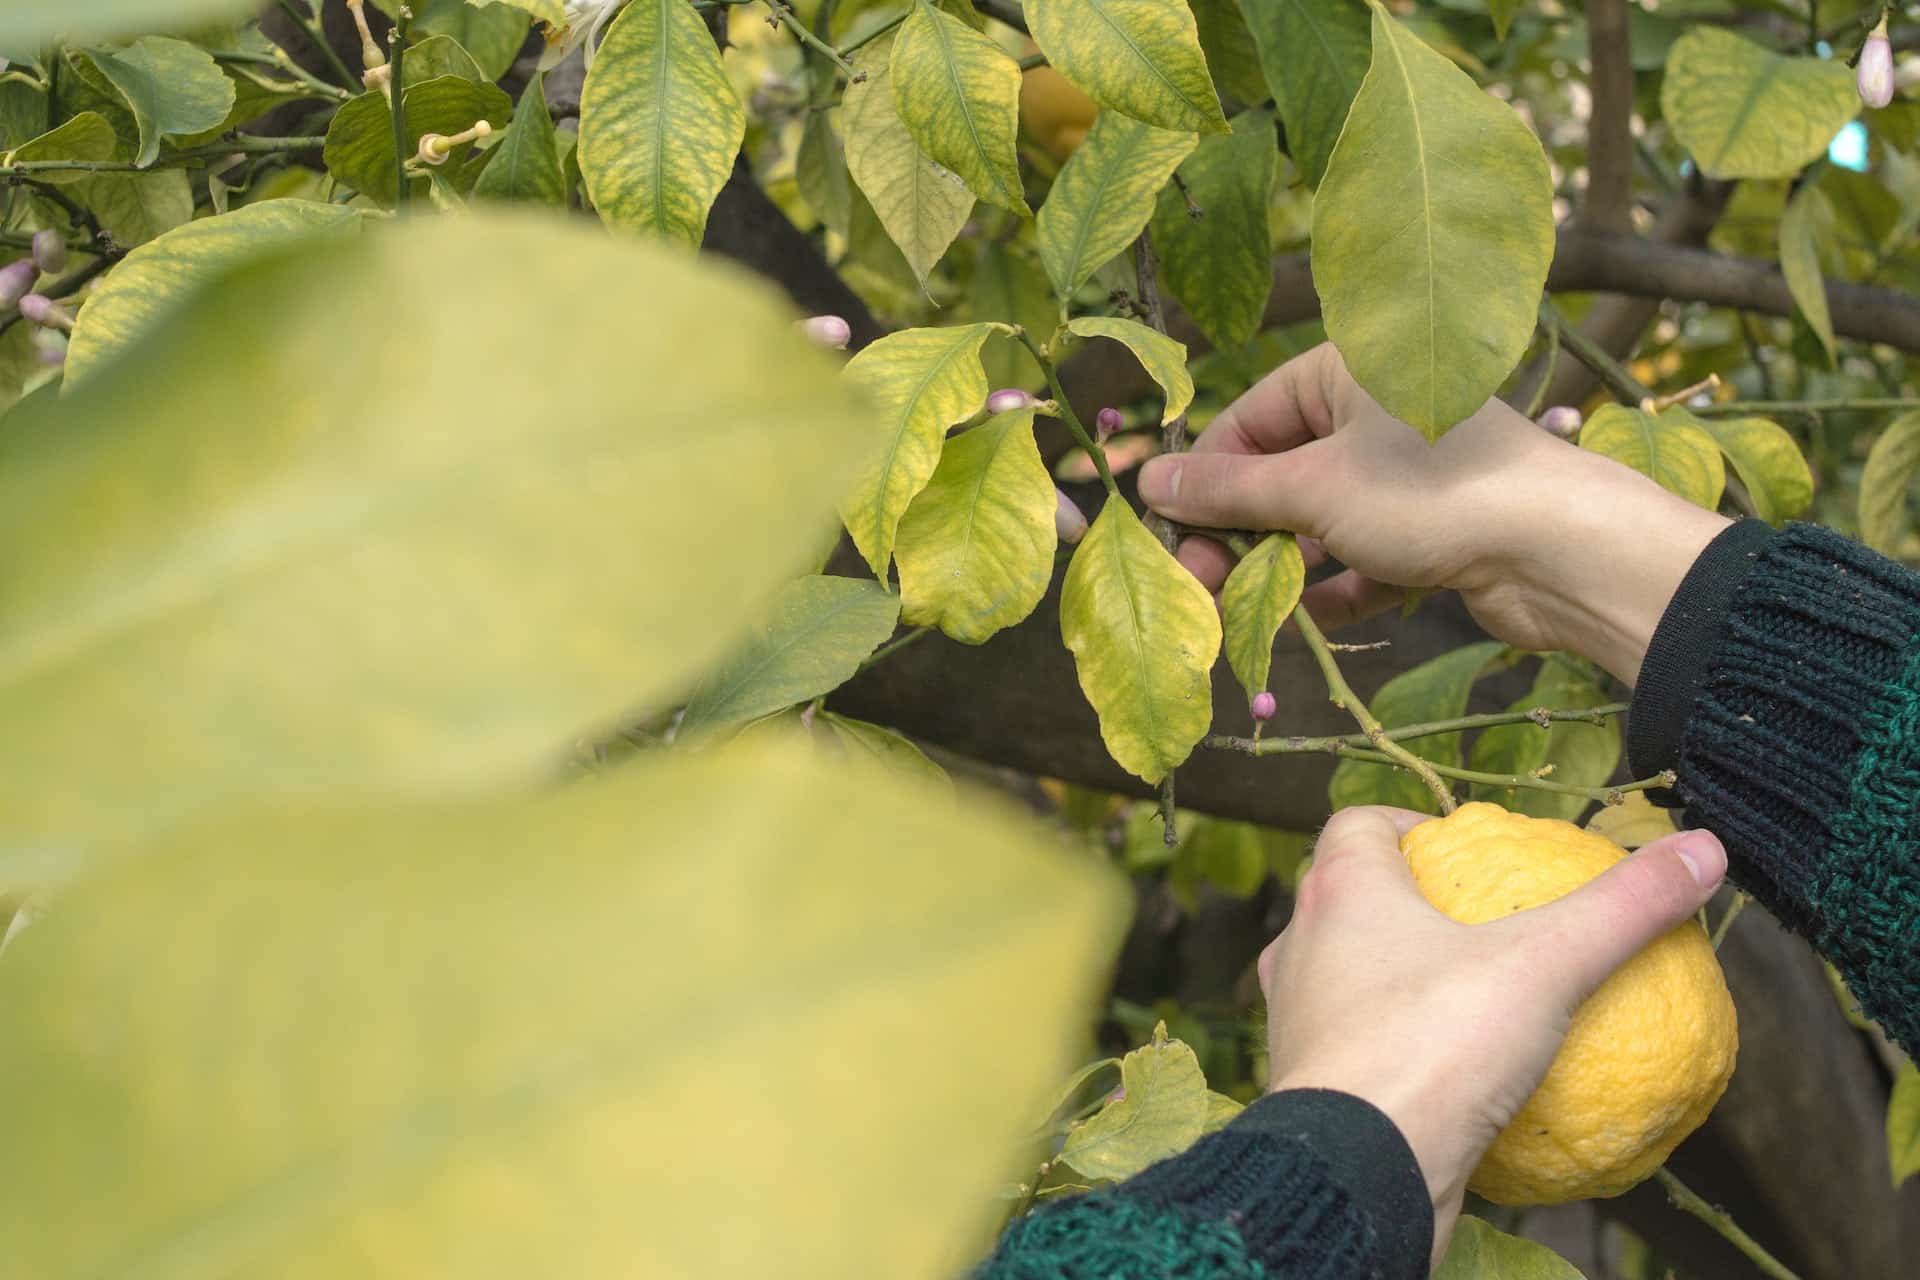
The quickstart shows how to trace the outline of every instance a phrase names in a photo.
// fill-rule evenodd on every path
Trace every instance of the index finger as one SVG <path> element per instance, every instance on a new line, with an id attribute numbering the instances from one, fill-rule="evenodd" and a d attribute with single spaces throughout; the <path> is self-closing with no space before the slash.
<path id="1" fill-rule="evenodd" d="M 1279 366 L 1219 413 L 1194 444 L 1194 451 L 1258 455 L 1282 452 L 1331 434 L 1334 424 L 1328 375 L 1336 370 L 1339 357 L 1331 344 L 1323 344 Z"/>

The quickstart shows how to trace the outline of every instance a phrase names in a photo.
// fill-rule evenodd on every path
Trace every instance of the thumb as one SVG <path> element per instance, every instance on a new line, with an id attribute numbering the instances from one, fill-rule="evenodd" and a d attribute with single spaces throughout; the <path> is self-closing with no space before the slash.
<path id="1" fill-rule="evenodd" d="M 1691 916 L 1708 901 L 1726 873 L 1727 857 L 1722 844 L 1710 831 L 1697 830 L 1678 833 L 1649 844 L 1573 892 L 1520 918 L 1539 931 L 1544 970 L 1563 980 L 1571 1004 L 1577 1004 L 1644 947 Z"/>
<path id="2" fill-rule="evenodd" d="M 1318 535 L 1325 470 L 1320 441 L 1285 453 L 1257 456 L 1201 452 L 1161 455 L 1142 466 L 1138 481 L 1141 499 L 1163 516 L 1179 522 L 1207 528 L 1286 529 Z"/>

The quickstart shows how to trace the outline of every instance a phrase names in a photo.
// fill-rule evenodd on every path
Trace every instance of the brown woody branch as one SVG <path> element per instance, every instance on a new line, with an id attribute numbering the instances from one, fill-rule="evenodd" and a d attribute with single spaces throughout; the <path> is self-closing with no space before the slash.
<path id="1" fill-rule="evenodd" d="M 1624 232 L 1631 230 L 1634 149 L 1630 123 L 1635 95 L 1626 0 L 1588 0 L 1587 9 L 1592 103 L 1588 132 L 1588 179 L 1581 222 L 1591 229 Z"/>

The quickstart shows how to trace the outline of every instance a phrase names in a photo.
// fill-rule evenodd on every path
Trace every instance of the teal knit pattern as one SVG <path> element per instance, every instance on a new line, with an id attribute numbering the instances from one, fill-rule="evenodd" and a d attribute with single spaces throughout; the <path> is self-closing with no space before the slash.
<path id="1" fill-rule="evenodd" d="M 1861 718 L 1859 751 L 1854 762 L 1847 806 L 1830 820 L 1833 855 L 1820 863 L 1807 894 L 1822 925 L 1816 944 L 1834 962 L 1866 1015 L 1878 1021 L 1908 1052 L 1920 1054 L 1920 645 L 1908 649 L 1899 677 Z"/>
<path id="2" fill-rule="evenodd" d="M 981 1280 L 1264 1280 L 1270 1274 L 1248 1254 L 1244 1240 L 1226 1223 L 1189 1220 L 1180 1213 L 1127 1196 L 1108 1192 L 1088 1195 L 1032 1214 L 1010 1226 L 993 1258 L 977 1273 Z"/>

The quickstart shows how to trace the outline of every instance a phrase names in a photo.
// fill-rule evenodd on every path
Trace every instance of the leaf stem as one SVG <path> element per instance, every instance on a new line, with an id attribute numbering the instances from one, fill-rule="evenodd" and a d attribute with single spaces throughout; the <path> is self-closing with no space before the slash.
<path id="1" fill-rule="evenodd" d="M 403 4 L 397 10 L 392 30 L 389 35 L 391 78 L 387 86 L 395 147 L 396 177 L 395 212 L 400 215 L 407 212 L 411 196 L 407 164 L 413 149 L 409 140 L 404 111 L 405 90 L 404 61 L 408 32 L 412 17 L 410 8 Z"/>
<path id="2" fill-rule="evenodd" d="M 1055 365 L 1024 326 L 1013 326 L 1014 334 L 1025 346 L 1045 375 L 1060 418 L 1068 427 L 1095 467 L 1110 498 L 1120 497 L 1118 487 L 1104 453 L 1078 417 L 1060 383 Z"/>
<path id="3" fill-rule="evenodd" d="M 1616 785 L 1592 787 L 1554 782 L 1545 778 L 1522 774 L 1494 774 L 1421 760 L 1422 764 L 1441 777 L 1505 789 L 1527 789 L 1581 797 L 1610 806 L 1619 804 L 1628 793 L 1673 785 L 1674 777 L 1669 773 Z M 1342 746 L 1331 751 L 1337 756 L 1406 768 L 1410 767 L 1402 760 L 1384 752 Z"/>
<path id="4" fill-rule="evenodd" d="M 1543 409 L 1545 400 L 1555 376 L 1562 348 L 1560 328 L 1556 325 L 1542 325 L 1548 342 L 1545 366 L 1538 385 L 1530 398 L 1524 413 L 1530 419 L 1537 418 Z"/>
<path id="5" fill-rule="evenodd" d="M 1378 752 L 1383 762 L 1397 764 L 1413 772 L 1431 791 L 1444 814 L 1451 814 L 1457 806 L 1452 793 L 1432 764 L 1418 757 L 1388 737 L 1386 731 L 1364 702 L 1352 690 L 1341 671 L 1325 637 L 1304 605 L 1297 605 L 1291 616 L 1320 668 L 1332 702 L 1353 717 L 1367 740 Z"/>
<path id="6" fill-rule="evenodd" d="M 1710 939 L 1712 947 L 1715 951 L 1719 949 L 1733 924 L 1751 900 L 1751 896 L 1743 891 L 1737 891 L 1730 902 L 1727 910 L 1713 931 Z"/>
<path id="7" fill-rule="evenodd" d="M 1542 727 L 1561 722 L 1599 724 L 1628 710 L 1628 703 L 1614 703 L 1588 709 L 1560 709 L 1536 708 L 1525 711 L 1483 713 L 1401 726 L 1386 730 L 1386 738 L 1398 742 L 1458 731 L 1530 722 Z M 1364 734 L 1244 738 L 1217 735 L 1206 738 L 1202 745 L 1256 755 L 1337 752 L 1341 747 L 1366 748 L 1372 744 Z"/>
<path id="8" fill-rule="evenodd" d="M 1641 383 L 1619 362 L 1569 322 L 1548 297 L 1543 296 L 1539 310 L 1540 322 L 1558 333 L 1561 345 L 1605 383 L 1610 391 L 1623 402 L 1638 407 L 1653 396 L 1651 390 Z"/>
<path id="9" fill-rule="evenodd" d="M 933 629 L 928 626 L 921 626 L 909 631 L 881 646 L 860 663 L 856 669 L 856 673 L 877 665 L 904 649 L 926 637 Z"/>
<path id="10" fill-rule="evenodd" d="M 218 62 L 231 65 L 256 66 L 270 68 L 291 76 L 312 93 L 344 104 L 353 96 L 350 92 L 314 75 L 298 65 L 285 51 L 276 47 L 274 55 L 239 52 L 215 52 L 210 55 Z"/>
<path id="11" fill-rule="evenodd" d="M 1655 1177 L 1666 1192 L 1671 1203 L 1710 1226 L 1758 1267 L 1763 1274 L 1774 1280 L 1801 1280 L 1796 1274 L 1776 1259 L 1741 1229 L 1726 1212 L 1711 1205 L 1684 1185 L 1663 1165 L 1655 1170 Z"/>
<path id="12" fill-rule="evenodd" d="M 353 74 L 325 36 L 323 25 L 318 16 L 318 10 L 306 11 L 292 0 L 279 0 L 280 7 L 305 34 L 334 73 L 340 78 L 341 84 L 351 92 L 360 87 L 360 80 Z"/>
<path id="13" fill-rule="evenodd" d="M 35 174 L 65 172 L 106 173 L 141 173 L 175 167 L 187 167 L 198 161 L 223 157 L 234 153 L 255 154 L 319 150 L 326 142 L 325 136 L 275 137 L 242 136 L 166 155 L 146 166 L 124 161 L 89 161 L 69 160 L 23 161 L 0 166 L 0 177 L 16 176 L 27 177 Z"/>
<path id="14" fill-rule="evenodd" d="M 897 28 L 912 13 L 912 5 L 907 9 L 863 35 L 837 50 L 838 57 L 843 60 L 850 58 L 853 53 Z"/>
<path id="15" fill-rule="evenodd" d="M 844 56 L 830 44 L 818 37 L 799 20 L 785 0 L 763 0 L 777 22 L 787 27 L 804 46 L 832 62 L 854 83 L 860 82 L 864 77 L 856 72 Z"/>

